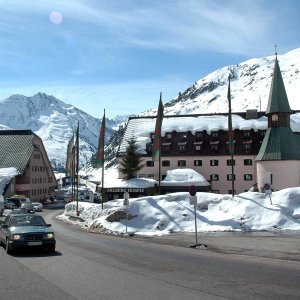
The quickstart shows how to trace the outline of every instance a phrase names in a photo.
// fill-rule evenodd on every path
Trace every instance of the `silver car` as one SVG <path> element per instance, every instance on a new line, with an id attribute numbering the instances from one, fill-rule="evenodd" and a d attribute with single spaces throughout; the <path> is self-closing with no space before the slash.
<path id="1" fill-rule="evenodd" d="M 43 210 L 43 205 L 39 202 L 32 202 L 33 208 L 34 211 L 37 212 L 42 212 Z"/>

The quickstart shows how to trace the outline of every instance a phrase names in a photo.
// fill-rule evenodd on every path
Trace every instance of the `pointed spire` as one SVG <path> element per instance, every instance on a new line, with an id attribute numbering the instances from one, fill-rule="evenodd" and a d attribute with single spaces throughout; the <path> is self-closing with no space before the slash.
<path id="1" fill-rule="evenodd" d="M 290 113 L 291 115 L 292 112 L 290 108 L 285 88 L 280 69 L 279 64 L 277 58 L 277 51 L 276 53 L 275 62 L 272 81 L 270 91 L 267 109 L 265 114 L 277 113 L 281 112 Z"/>

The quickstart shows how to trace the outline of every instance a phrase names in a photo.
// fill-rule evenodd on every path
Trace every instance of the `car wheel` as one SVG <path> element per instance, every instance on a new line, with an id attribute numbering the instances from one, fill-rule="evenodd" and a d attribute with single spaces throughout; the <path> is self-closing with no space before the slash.
<path id="1" fill-rule="evenodd" d="M 47 249 L 49 253 L 51 253 L 55 252 L 55 245 L 51 245 L 50 247 L 49 245 Z"/>
<path id="2" fill-rule="evenodd" d="M 13 249 L 12 248 L 9 244 L 8 239 L 6 239 L 6 243 L 5 248 L 7 254 L 12 254 L 13 253 Z"/>

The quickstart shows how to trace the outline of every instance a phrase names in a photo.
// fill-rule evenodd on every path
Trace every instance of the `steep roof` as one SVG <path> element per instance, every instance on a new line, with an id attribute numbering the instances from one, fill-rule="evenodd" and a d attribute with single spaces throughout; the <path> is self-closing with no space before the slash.
<path id="1" fill-rule="evenodd" d="M 283 127 L 281 122 L 279 126 L 272 123 L 271 119 L 272 113 L 280 113 L 289 116 L 292 112 L 290 108 L 284 84 L 278 62 L 276 55 L 273 75 L 268 104 L 266 112 L 269 119 L 269 126 L 258 154 L 255 161 L 285 160 L 300 160 L 300 136 L 293 133 L 290 127 L 290 123 L 284 125 Z"/>
<path id="2" fill-rule="evenodd" d="M 293 133 L 290 127 L 272 127 L 268 128 L 259 152 L 256 158 L 256 161 L 285 160 L 300 160 L 300 136 Z"/>
<path id="3" fill-rule="evenodd" d="M 278 61 L 276 56 L 273 75 L 270 91 L 266 113 L 267 115 L 271 113 L 282 112 L 290 113 L 291 114 L 292 112 L 290 108 L 288 99 L 285 88 L 280 69 Z"/>
<path id="4" fill-rule="evenodd" d="M 32 141 L 36 135 L 30 130 L 0 130 L 0 168 L 7 168 L 14 167 L 22 174 L 27 165 L 35 146 Z"/>

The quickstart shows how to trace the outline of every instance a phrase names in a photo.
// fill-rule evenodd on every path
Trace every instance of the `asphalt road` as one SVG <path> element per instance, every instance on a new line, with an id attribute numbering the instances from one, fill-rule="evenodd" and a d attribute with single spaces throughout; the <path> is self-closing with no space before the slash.
<path id="1" fill-rule="evenodd" d="M 227 250 L 218 251 L 217 241 L 208 243 L 208 248 L 199 247 L 195 249 L 187 248 L 184 243 L 194 239 L 191 235 L 185 240 L 175 235 L 171 238 L 158 239 L 106 236 L 88 233 L 54 219 L 56 211 L 49 211 L 43 213 L 47 221 L 53 224 L 56 231 L 57 245 L 57 251 L 52 256 L 42 252 L 33 252 L 19 253 L 14 256 L 7 256 L 4 249 L 0 249 L 0 286 L 3 293 L 0 299 L 300 299 L 300 263 L 295 259 L 288 260 L 252 254 L 230 252 L 230 241 Z M 220 237 L 227 241 L 231 238 L 225 235 Z M 244 239 L 242 245 L 247 244 Z"/>

